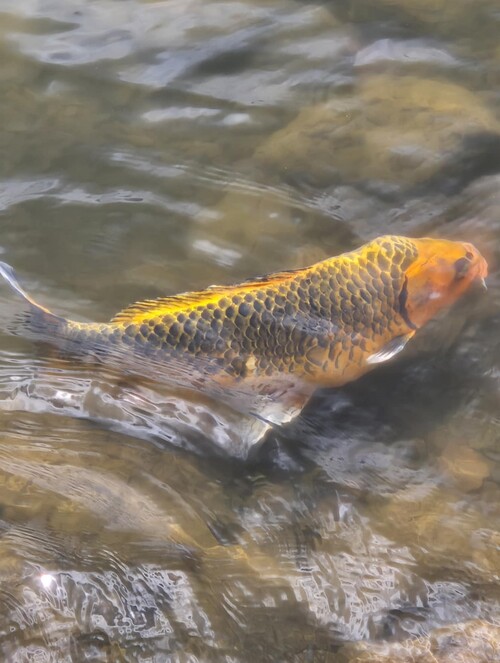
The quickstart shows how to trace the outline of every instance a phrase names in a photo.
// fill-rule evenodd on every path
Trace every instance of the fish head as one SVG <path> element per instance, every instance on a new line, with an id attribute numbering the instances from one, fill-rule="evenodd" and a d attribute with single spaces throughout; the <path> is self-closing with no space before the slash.
<path id="1" fill-rule="evenodd" d="M 416 250 L 416 256 L 405 271 L 404 283 L 400 296 L 400 303 L 406 319 L 416 328 L 421 327 L 443 309 L 451 306 L 476 282 L 485 286 L 484 280 L 488 272 L 487 262 L 477 249 L 470 243 L 427 238 L 411 240 Z"/>

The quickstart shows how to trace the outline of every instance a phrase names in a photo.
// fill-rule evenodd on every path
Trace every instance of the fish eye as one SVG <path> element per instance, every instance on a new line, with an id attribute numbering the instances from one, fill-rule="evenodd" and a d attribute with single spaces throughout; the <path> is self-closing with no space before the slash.
<path id="1" fill-rule="evenodd" d="M 467 252 L 464 257 L 460 258 L 454 262 L 455 275 L 455 279 L 458 280 L 465 277 L 471 265 L 471 258 L 473 257 L 471 253 Z"/>

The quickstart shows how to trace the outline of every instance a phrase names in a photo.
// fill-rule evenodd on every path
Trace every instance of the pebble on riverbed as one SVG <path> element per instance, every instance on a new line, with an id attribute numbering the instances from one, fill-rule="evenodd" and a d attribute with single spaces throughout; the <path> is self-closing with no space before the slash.
<path id="1" fill-rule="evenodd" d="M 461 489 L 467 492 L 480 488 L 485 478 L 489 476 L 490 472 L 490 467 L 487 461 L 476 451 L 464 445 L 449 442 L 443 451 L 439 459 L 439 465 L 442 471 L 457 482 Z"/>
<path id="2" fill-rule="evenodd" d="M 342 653 L 346 656 L 338 660 L 347 663 L 491 663 L 498 660 L 498 653 L 500 649 L 500 626 L 483 621 L 476 620 L 435 629 L 426 637 L 406 641 L 402 643 L 388 643 L 380 644 L 362 643 L 346 646 Z"/>

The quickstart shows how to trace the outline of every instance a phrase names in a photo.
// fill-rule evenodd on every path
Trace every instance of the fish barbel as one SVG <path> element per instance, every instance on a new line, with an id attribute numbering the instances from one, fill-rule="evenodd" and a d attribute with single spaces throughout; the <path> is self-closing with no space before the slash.
<path id="1" fill-rule="evenodd" d="M 397 236 L 383 236 L 358 249 L 317 263 L 307 268 L 276 273 L 230 286 L 212 286 L 205 290 L 138 302 L 121 311 L 108 323 L 82 323 L 61 318 L 33 301 L 22 289 L 10 266 L 0 263 L 0 273 L 28 303 L 28 312 L 14 330 L 53 343 L 64 351 L 98 356 L 100 361 L 118 361 L 124 368 L 133 363 L 155 366 L 155 375 L 166 375 L 181 363 L 187 367 L 184 376 L 201 365 L 205 381 L 231 394 L 233 389 L 248 395 L 249 399 L 268 395 L 279 407 L 266 415 L 274 424 L 287 421 L 298 412 L 317 387 L 342 385 L 357 378 L 376 365 L 400 352 L 415 332 L 442 309 L 451 305 L 476 281 L 487 276 L 487 263 L 475 247 L 467 243 L 427 238 L 413 239 Z"/>

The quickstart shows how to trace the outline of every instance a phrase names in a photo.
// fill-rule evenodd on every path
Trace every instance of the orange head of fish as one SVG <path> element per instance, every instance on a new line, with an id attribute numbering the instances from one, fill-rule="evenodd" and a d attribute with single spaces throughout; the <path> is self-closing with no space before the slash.
<path id="1" fill-rule="evenodd" d="M 487 262 L 477 249 L 470 243 L 425 238 L 412 240 L 418 255 L 406 270 L 403 290 L 400 297 L 405 316 L 414 327 L 420 327 L 436 315 L 439 311 L 452 305 L 467 291 L 475 281 L 483 284 L 488 271 Z"/>

